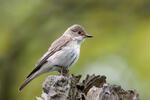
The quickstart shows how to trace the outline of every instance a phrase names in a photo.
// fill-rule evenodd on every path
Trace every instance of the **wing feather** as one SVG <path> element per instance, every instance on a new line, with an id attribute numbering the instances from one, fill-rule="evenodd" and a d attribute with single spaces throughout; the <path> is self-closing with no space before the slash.
<path id="1" fill-rule="evenodd" d="M 46 62 L 47 64 L 47 59 L 58 51 L 60 50 L 65 46 L 66 46 L 71 39 L 71 38 L 64 36 L 60 37 L 60 38 L 53 42 L 51 46 L 47 52 L 47 53 L 44 54 L 44 55 L 36 65 L 32 72 L 26 77 L 28 78 L 41 68 L 43 64 L 44 65 Z"/>

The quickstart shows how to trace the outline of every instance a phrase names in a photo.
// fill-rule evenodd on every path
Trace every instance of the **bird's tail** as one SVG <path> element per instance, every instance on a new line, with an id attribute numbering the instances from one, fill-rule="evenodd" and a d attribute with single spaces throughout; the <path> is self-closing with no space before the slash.
<path id="1" fill-rule="evenodd" d="M 19 87 L 19 91 L 21 91 L 27 84 L 28 86 L 28 82 L 29 83 L 40 74 L 36 73 L 34 73 L 32 76 L 28 77 L 24 83 Z"/>

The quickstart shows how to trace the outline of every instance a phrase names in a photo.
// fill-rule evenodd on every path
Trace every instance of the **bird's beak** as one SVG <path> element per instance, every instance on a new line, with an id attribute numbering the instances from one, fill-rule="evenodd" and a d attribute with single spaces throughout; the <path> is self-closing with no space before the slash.
<path id="1" fill-rule="evenodd" d="M 85 38 L 92 38 L 94 36 L 86 34 L 85 35 L 84 34 Z"/>

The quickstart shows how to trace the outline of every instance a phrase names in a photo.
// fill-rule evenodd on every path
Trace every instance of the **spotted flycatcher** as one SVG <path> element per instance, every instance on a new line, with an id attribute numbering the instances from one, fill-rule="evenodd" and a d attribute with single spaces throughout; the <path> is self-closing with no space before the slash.
<path id="1" fill-rule="evenodd" d="M 43 56 L 37 64 L 31 73 L 27 76 L 26 80 L 21 86 L 19 89 L 20 91 L 31 81 L 35 78 L 43 73 L 55 71 L 57 71 L 61 73 L 63 75 L 68 72 L 68 68 L 76 63 L 79 57 L 80 51 L 80 47 L 83 42 L 86 39 L 84 38 L 89 38 L 93 36 L 87 34 L 83 28 L 79 25 L 74 25 L 70 27 L 69 27 L 60 38 L 54 41 L 48 50 Z"/>

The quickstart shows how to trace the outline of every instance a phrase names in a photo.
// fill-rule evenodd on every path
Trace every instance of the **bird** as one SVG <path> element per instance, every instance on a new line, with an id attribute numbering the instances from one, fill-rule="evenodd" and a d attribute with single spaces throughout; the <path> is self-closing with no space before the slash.
<path id="1" fill-rule="evenodd" d="M 20 91 L 29 83 L 34 79 L 40 75 L 44 73 L 50 72 L 57 71 L 62 75 L 64 75 L 68 73 L 68 68 L 74 65 L 77 61 L 79 57 L 80 53 L 80 47 L 83 42 L 84 42 L 85 38 L 89 38 L 93 37 L 92 35 L 88 35 L 82 26 L 78 25 L 79 24 L 74 24 L 67 29 L 62 36 L 53 42 L 48 50 L 41 58 L 38 62 L 35 67 L 32 71 L 26 78 L 25 82 L 19 87 L 19 91 Z"/>

